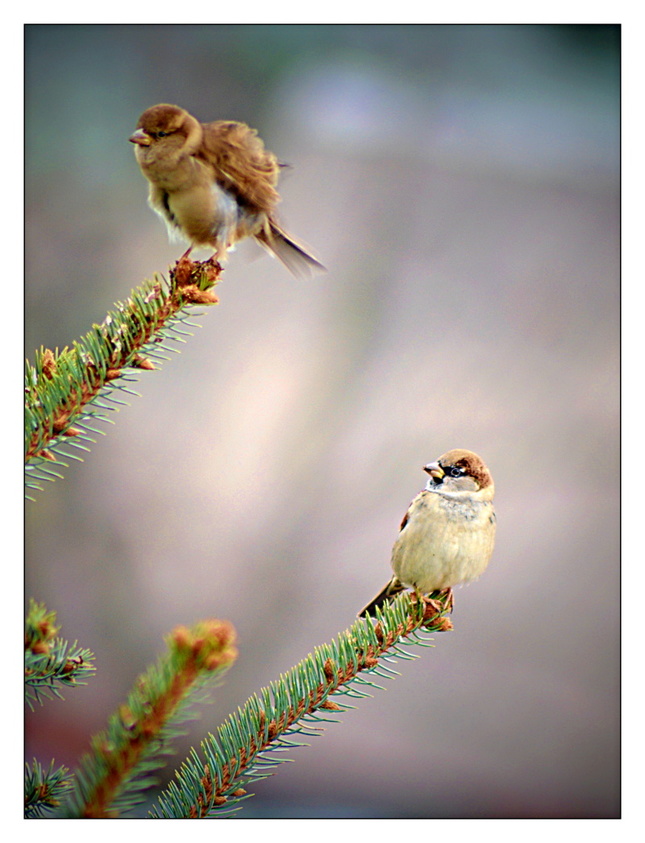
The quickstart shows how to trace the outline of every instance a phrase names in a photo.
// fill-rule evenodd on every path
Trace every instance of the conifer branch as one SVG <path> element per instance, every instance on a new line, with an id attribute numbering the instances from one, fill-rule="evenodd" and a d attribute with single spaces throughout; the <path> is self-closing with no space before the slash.
<path id="1" fill-rule="evenodd" d="M 75 641 L 72 645 L 56 636 L 59 629 L 56 625 L 56 613 L 47 611 L 45 605 L 36 603 L 32 598 L 25 626 L 25 672 L 26 700 L 32 711 L 34 702 L 42 703 L 45 698 L 61 697 L 58 686 L 71 686 L 85 684 L 87 679 L 95 670 L 93 654 L 87 649 L 79 648 Z"/>
<path id="2" fill-rule="evenodd" d="M 169 740 L 180 732 L 178 721 L 184 722 L 193 715 L 187 709 L 188 703 L 197 701 L 197 693 L 214 677 L 220 677 L 236 658 L 235 633 L 231 625 L 215 619 L 201 622 L 191 629 L 181 626 L 176 628 L 167 639 L 168 651 L 138 679 L 126 702 L 109 719 L 107 729 L 94 737 L 91 742 L 91 752 L 83 758 L 75 777 L 73 795 L 64 809 L 66 817 L 113 817 L 142 801 L 144 790 L 154 783 L 151 773 L 161 765 L 163 756 L 170 751 Z"/>
<path id="3" fill-rule="evenodd" d="M 48 770 L 44 771 L 40 763 L 34 759 L 31 767 L 27 766 L 25 781 L 25 818 L 32 818 L 41 817 L 57 808 L 71 789 L 72 782 L 68 768 L 62 766 L 55 769 L 53 760 Z"/>
<path id="4" fill-rule="evenodd" d="M 246 788 L 248 784 L 270 775 L 273 767 L 285 759 L 271 754 L 300 743 L 298 736 L 314 736 L 321 731 L 320 722 L 329 722 L 331 714 L 354 707 L 345 702 L 339 704 L 338 697 L 342 695 L 352 698 L 371 696 L 363 689 L 381 687 L 365 677 L 380 676 L 386 678 L 398 674 L 384 663 L 417 657 L 404 648 L 412 644 L 430 646 L 420 631 L 442 632 L 451 629 L 452 625 L 446 614 L 451 608 L 449 594 L 434 592 L 435 600 L 421 601 L 406 593 L 400 595 L 392 604 L 376 610 L 376 623 L 360 619 L 329 644 L 319 647 L 280 679 L 253 696 L 213 734 L 201 742 L 202 754 L 193 749 L 148 816 L 155 818 L 205 818 L 239 809 L 239 801 L 249 797 Z"/>
<path id="5" fill-rule="evenodd" d="M 100 325 L 96 325 L 81 339 L 59 353 L 44 348 L 37 352 L 34 366 L 26 364 L 25 455 L 28 488 L 40 490 L 40 482 L 62 476 L 57 466 L 67 466 L 61 459 L 81 459 L 66 446 L 88 451 L 87 444 L 95 441 L 91 436 L 102 431 L 92 426 L 98 421 L 108 420 L 104 412 L 124 403 L 119 400 L 118 392 L 137 395 L 126 384 L 136 379 L 133 374 L 156 368 L 154 361 L 166 359 L 164 352 L 177 349 L 164 343 L 167 339 L 181 341 L 187 333 L 179 328 L 180 323 L 196 327 L 186 319 L 189 306 L 214 304 L 218 300 L 211 288 L 218 282 L 221 268 L 214 260 L 198 263 L 182 257 L 171 271 L 169 283 L 159 277 L 135 289 L 126 303 L 118 303 Z"/>

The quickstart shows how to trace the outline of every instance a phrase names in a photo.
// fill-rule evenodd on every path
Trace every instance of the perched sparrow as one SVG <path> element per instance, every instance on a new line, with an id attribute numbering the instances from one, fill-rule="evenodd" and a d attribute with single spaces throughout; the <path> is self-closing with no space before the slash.
<path id="1" fill-rule="evenodd" d="M 179 235 L 191 244 L 184 257 L 196 246 L 212 247 L 215 251 L 214 257 L 220 262 L 236 241 L 252 235 L 261 245 L 280 259 L 293 274 L 305 274 L 313 268 L 325 268 L 279 226 L 274 212 L 280 197 L 276 189 L 280 165 L 275 156 L 266 150 L 255 130 L 240 122 L 220 121 L 202 124 L 181 107 L 160 103 L 141 114 L 135 133 L 128 139 L 135 144 L 136 159 L 149 185 L 149 205 L 164 220 L 171 235 Z"/>
<path id="2" fill-rule="evenodd" d="M 431 476 L 424 490 L 414 498 L 401 524 L 399 536 L 393 547 L 391 560 L 394 576 L 379 594 L 360 612 L 359 617 L 363 617 L 407 587 L 413 588 L 420 596 L 436 590 L 449 589 L 457 584 L 477 578 L 486 569 L 493 549 L 496 526 L 496 518 L 493 506 L 494 486 L 492 476 L 480 457 L 468 450 L 456 449 L 448 452 L 423 468 Z"/>

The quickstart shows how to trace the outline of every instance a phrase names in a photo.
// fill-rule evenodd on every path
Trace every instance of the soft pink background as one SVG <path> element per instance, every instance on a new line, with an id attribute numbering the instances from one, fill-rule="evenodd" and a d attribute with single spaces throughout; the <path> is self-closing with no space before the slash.
<path id="1" fill-rule="evenodd" d="M 26 593 L 57 611 L 64 635 L 95 651 L 98 673 L 89 685 L 45 706 L 27 719 L 27 757 L 73 765 L 175 625 L 214 615 L 231 620 L 239 633 L 240 658 L 178 750 L 177 760 L 252 694 L 344 628 L 389 575 L 389 552 L 406 505 L 424 483 L 421 465 L 453 446 L 474 449 L 487 460 L 497 484 L 498 540 L 486 577 L 456 593 L 455 629 L 374 695 L 256 788 L 245 817 L 613 817 L 619 810 L 618 305 L 619 297 L 619 48 L 616 28 L 529 26 L 30 26 L 26 38 L 26 350 L 69 345 L 144 279 L 166 270 L 184 247 L 168 244 L 164 227 L 146 206 L 146 188 L 127 140 L 142 110 L 160 101 L 179 103 L 201 119 L 241 119 L 258 128 L 268 147 L 294 167 L 282 180 L 282 220 L 328 265 L 328 274 L 300 282 L 249 243 L 233 253 L 218 292 L 222 303 L 194 320 L 202 326 L 161 371 L 142 374 L 134 397 L 84 459 L 27 506 Z"/>

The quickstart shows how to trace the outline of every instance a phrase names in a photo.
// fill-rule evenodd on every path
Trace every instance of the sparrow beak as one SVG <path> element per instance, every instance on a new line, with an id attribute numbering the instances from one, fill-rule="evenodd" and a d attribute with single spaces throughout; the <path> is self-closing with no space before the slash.
<path id="1" fill-rule="evenodd" d="M 129 141 L 136 144 L 140 146 L 150 146 L 152 138 L 142 129 L 138 129 L 129 137 Z"/>
<path id="2" fill-rule="evenodd" d="M 424 471 L 429 474 L 435 481 L 440 482 L 445 475 L 443 469 L 439 466 L 438 462 L 434 462 L 424 466 Z"/>

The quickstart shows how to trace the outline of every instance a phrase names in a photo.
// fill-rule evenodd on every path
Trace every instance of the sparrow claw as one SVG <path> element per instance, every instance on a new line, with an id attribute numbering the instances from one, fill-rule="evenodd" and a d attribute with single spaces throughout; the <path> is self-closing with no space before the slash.
<path id="1" fill-rule="evenodd" d="M 431 627 L 432 631 L 439 632 L 448 631 L 454 628 L 450 618 L 446 616 L 452 611 L 454 603 L 452 589 L 448 588 L 435 593 L 448 596 L 446 602 L 428 596 L 422 595 L 422 599 L 424 606 L 424 612 L 423 616 L 424 626 Z"/>
<path id="2" fill-rule="evenodd" d="M 206 275 L 209 283 L 213 284 L 218 281 L 220 275 L 223 270 L 222 264 L 213 256 L 202 263 L 201 266 Z"/>
<path id="3" fill-rule="evenodd" d="M 190 249 L 177 260 L 177 261 L 172 271 L 172 275 L 175 282 L 180 288 L 190 284 L 194 266 L 194 262 L 188 257 Z"/>
<path id="4" fill-rule="evenodd" d="M 220 272 L 224 269 L 224 265 L 216 253 L 206 260 L 202 262 L 202 266 L 208 269 L 213 268 Z"/>
<path id="5" fill-rule="evenodd" d="M 415 596 L 422 601 L 424 605 L 424 620 L 428 621 L 440 615 L 446 615 L 452 613 L 454 606 L 454 598 L 452 588 L 447 588 L 432 593 L 445 598 L 443 601 L 426 595 L 418 594 Z"/>
<path id="6" fill-rule="evenodd" d="M 453 612 L 454 606 L 454 594 L 452 588 L 446 588 L 441 591 L 440 594 L 445 594 L 447 598 L 445 611 L 447 615 Z"/>
<path id="7" fill-rule="evenodd" d="M 424 596 L 421 597 L 424 605 L 424 621 L 430 620 L 443 613 L 444 608 L 440 601 Z"/>

